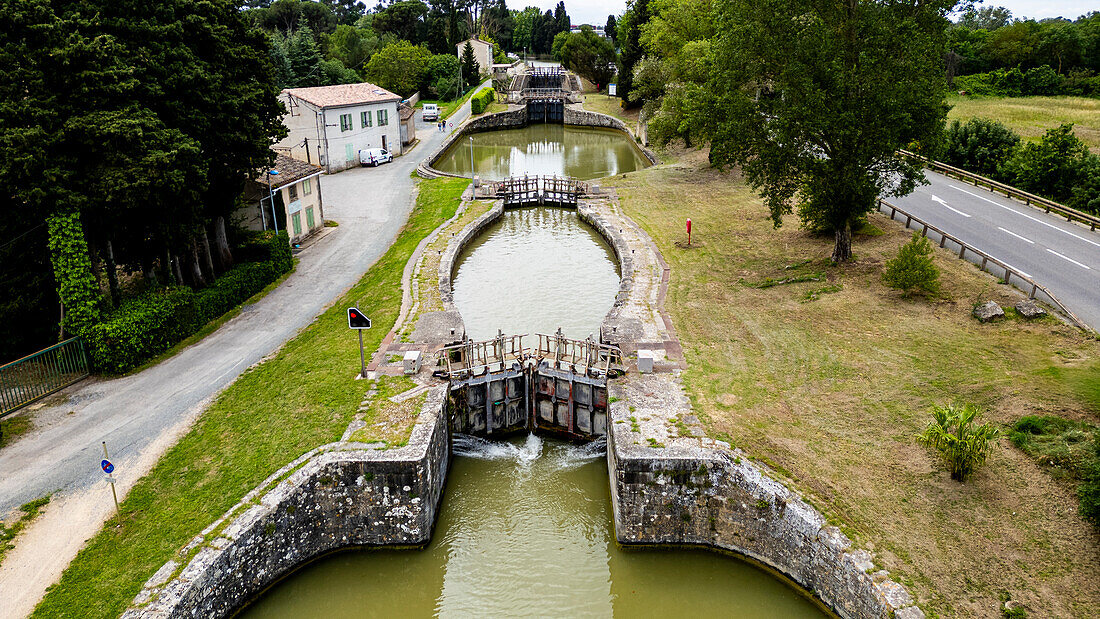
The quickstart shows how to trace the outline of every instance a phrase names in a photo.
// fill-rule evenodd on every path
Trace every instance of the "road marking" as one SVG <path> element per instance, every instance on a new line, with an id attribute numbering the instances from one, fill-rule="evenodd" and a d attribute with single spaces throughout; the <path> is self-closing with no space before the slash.
<path id="1" fill-rule="evenodd" d="M 948 186 L 962 192 L 990 203 L 994 205 L 1032 220 L 1043 225 L 1054 229 L 1084 242 L 1100 247 L 1100 243 L 1084 238 L 1052 224 L 989 199 L 956 186 L 948 184 Z"/>
<path id="2" fill-rule="evenodd" d="M 956 213 L 970 219 L 971 215 L 954 208 L 949 205 L 943 200 L 937 196 L 933 194 L 931 197 L 932 200 L 939 203 L 946 208 Z"/>
<path id="3" fill-rule="evenodd" d="M 1002 227 L 998 227 L 998 229 L 1008 234 L 1026 242 L 1030 244 L 1034 244 L 1034 241 L 1015 233 Z"/>
<path id="4" fill-rule="evenodd" d="M 1088 270 L 1092 268 L 1088 266 L 1077 261 L 1062 254 L 1051 249 L 1047 248 L 1047 251 L 1057 256 Z"/>

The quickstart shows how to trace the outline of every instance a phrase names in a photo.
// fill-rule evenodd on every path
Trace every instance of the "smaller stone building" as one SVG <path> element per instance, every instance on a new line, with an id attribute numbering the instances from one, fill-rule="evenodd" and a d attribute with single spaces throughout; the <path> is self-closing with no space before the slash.
<path id="1" fill-rule="evenodd" d="M 323 168 L 279 153 L 272 167 L 247 183 L 245 191 L 245 205 L 237 211 L 236 223 L 248 229 L 257 231 L 274 229 L 287 230 L 292 246 L 324 228 L 323 203 L 321 189 L 321 176 L 324 172 Z"/>
<path id="2" fill-rule="evenodd" d="M 402 148 L 402 153 L 408 150 L 416 140 L 416 134 L 415 109 L 409 104 L 403 101 L 398 107 L 398 113 L 400 120 L 400 132 Z"/>
<path id="3" fill-rule="evenodd" d="M 482 73 L 485 74 L 489 73 L 493 64 L 493 45 L 476 37 L 457 44 L 457 55 L 460 62 L 462 60 L 466 43 L 469 42 L 473 49 L 475 59 Z"/>

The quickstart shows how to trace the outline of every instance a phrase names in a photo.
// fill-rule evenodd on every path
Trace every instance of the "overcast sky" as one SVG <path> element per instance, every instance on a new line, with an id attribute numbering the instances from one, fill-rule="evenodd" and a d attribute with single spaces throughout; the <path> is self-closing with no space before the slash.
<path id="1" fill-rule="evenodd" d="M 1089 0 L 993 0 L 985 2 L 982 6 L 1004 6 L 1010 9 L 1016 18 L 1027 17 L 1039 19 L 1059 16 L 1074 19 L 1093 10 L 1100 10 L 1100 3 Z M 573 24 L 583 24 L 604 25 L 609 14 L 620 15 L 625 7 L 625 0 L 565 0 L 566 8 Z M 558 0 L 508 0 L 508 7 L 514 9 L 521 9 L 527 6 L 536 6 L 542 10 L 553 9 Z"/>

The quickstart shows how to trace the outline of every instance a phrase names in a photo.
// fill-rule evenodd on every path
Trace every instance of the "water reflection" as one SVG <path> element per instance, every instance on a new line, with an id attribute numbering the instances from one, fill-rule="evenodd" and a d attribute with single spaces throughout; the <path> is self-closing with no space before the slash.
<path id="1" fill-rule="evenodd" d="M 565 175 L 587 180 L 638 170 L 649 163 L 623 132 L 605 129 L 547 124 L 538 124 L 522 128 L 478 133 L 458 140 L 433 166 L 444 172 L 465 175 L 470 175 L 471 147 L 469 137 L 473 138 L 472 156 L 478 175 L 486 179 L 497 180 L 516 175 Z"/>

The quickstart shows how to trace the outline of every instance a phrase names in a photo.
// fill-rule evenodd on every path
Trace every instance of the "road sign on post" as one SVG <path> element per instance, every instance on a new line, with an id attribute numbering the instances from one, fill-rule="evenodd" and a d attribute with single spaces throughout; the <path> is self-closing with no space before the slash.
<path id="1" fill-rule="evenodd" d="M 617 83 L 612 83 L 608 85 L 608 96 L 613 97 L 617 96 Z"/>
<path id="2" fill-rule="evenodd" d="M 116 514 L 120 516 L 120 512 L 115 485 L 115 480 L 111 474 L 112 474 L 115 468 L 112 462 L 110 462 L 105 441 L 102 443 L 104 454 L 104 458 L 101 462 L 101 468 L 107 475 L 106 480 L 111 486 L 112 493 L 116 509 Z"/>
<path id="3" fill-rule="evenodd" d="M 356 307 L 352 307 L 347 309 L 349 329 L 357 330 L 359 342 L 361 362 L 361 367 L 360 378 L 366 378 L 365 357 L 363 346 L 362 331 L 371 328 L 371 320 L 366 316 Z"/>

